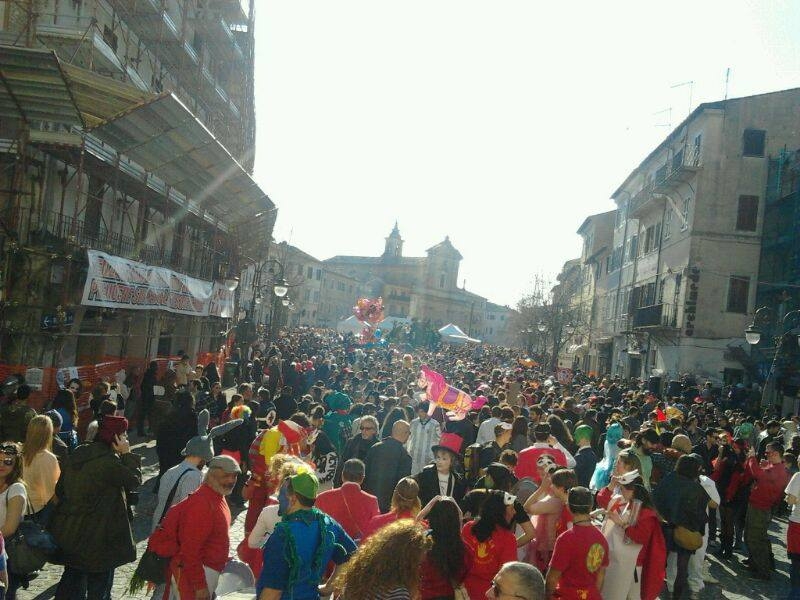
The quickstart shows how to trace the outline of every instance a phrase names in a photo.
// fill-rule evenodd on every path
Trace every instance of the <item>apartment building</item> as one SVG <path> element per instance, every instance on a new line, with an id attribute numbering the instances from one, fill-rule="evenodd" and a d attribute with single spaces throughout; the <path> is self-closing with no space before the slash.
<path id="1" fill-rule="evenodd" d="M 239 273 L 251 262 L 266 256 L 277 209 L 251 177 L 254 153 L 253 68 L 254 5 L 232 0 L 15 0 L 0 3 L 0 204 L 0 242 L 3 277 L 0 292 L 0 363 L 47 368 L 91 364 L 122 358 L 147 359 L 184 350 L 195 357 L 218 349 L 235 318 L 234 293 Z"/>
<path id="2" fill-rule="evenodd" d="M 776 156 L 786 147 L 797 147 L 796 115 L 800 104 L 800 88 L 776 92 L 701 104 L 629 174 L 612 196 L 617 208 L 610 252 L 601 267 L 602 296 L 599 300 L 599 336 L 593 343 L 597 357 L 610 354 L 611 370 L 619 375 L 647 377 L 653 375 L 672 378 L 688 371 L 718 383 L 738 382 L 744 378 L 747 349 L 743 334 L 753 315 L 758 274 L 769 156 Z"/>

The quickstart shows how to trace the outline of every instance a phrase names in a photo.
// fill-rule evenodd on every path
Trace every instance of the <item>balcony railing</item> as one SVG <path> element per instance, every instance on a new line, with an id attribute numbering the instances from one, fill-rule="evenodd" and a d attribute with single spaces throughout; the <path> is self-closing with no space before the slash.
<path id="1" fill-rule="evenodd" d="M 673 328 L 677 327 L 675 305 L 662 303 L 635 308 L 633 313 L 632 326 L 635 329 L 650 328 Z"/>
<path id="2" fill-rule="evenodd" d="M 669 159 L 656 172 L 653 180 L 631 197 L 629 214 L 635 215 L 650 204 L 655 198 L 654 194 L 660 194 L 668 191 L 680 183 L 688 181 L 701 166 L 701 150 L 699 146 L 686 145 Z"/>
<path id="3" fill-rule="evenodd" d="M 15 221 L 28 230 L 29 234 L 19 238 L 25 242 L 35 245 L 50 245 L 57 240 L 63 241 L 75 246 L 99 250 L 155 266 L 162 266 L 195 277 L 207 280 L 213 280 L 215 267 L 220 263 L 230 261 L 228 254 L 215 250 L 208 245 L 200 241 L 186 239 L 173 234 L 172 239 L 172 250 L 156 244 L 138 243 L 134 237 L 109 230 L 102 221 L 90 225 L 83 219 L 52 211 L 33 218 L 25 210 Z"/>

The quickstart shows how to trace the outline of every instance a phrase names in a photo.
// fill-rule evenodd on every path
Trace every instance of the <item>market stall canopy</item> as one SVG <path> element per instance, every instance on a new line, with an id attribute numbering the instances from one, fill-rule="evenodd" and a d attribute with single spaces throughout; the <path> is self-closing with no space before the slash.
<path id="1" fill-rule="evenodd" d="M 130 158 L 199 205 L 233 224 L 244 223 L 276 207 L 247 172 L 191 111 L 173 94 L 168 92 L 141 103 L 89 129 L 90 133 Z"/>
<path id="2" fill-rule="evenodd" d="M 451 323 L 438 330 L 438 332 L 444 342 L 457 344 L 470 343 L 480 343 L 481 340 L 472 338 L 466 334 L 457 326 Z"/>

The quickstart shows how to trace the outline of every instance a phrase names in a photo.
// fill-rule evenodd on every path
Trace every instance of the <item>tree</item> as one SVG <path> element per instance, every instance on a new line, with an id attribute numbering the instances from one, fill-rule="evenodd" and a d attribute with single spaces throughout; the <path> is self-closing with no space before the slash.
<path id="1" fill-rule="evenodd" d="M 559 275 L 554 285 L 553 279 L 540 274 L 534 275 L 530 291 L 518 302 L 513 326 L 519 331 L 522 344 L 531 355 L 535 355 L 542 364 L 549 365 L 550 371 L 555 371 L 558 364 L 558 357 L 575 332 L 586 328 L 589 324 L 580 304 L 573 304 L 573 299 L 576 289 L 575 281 L 567 270 Z M 534 352 L 534 348 L 538 348 L 538 352 Z"/>

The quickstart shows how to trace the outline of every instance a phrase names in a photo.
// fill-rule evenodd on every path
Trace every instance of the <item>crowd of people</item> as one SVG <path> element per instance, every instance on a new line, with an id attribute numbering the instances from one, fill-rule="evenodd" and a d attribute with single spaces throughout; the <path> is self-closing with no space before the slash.
<path id="1" fill-rule="evenodd" d="M 70 380 L 40 415 L 27 405 L 31 389 L 20 379 L 5 382 L 0 416 L 0 533 L 6 542 L 0 578 L 9 599 L 37 573 L 21 570 L 20 524 L 33 522 L 55 545 L 43 559 L 66 567 L 55 594 L 58 599 L 110 600 L 115 568 L 137 559 L 130 524 L 142 481 L 141 456 L 131 451 L 128 432 L 155 439 L 159 464 L 151 536 L 136 573 L 150 581 L 153 599 L 210 599 L 231 554 L 247 564 L 255 576 L 257 600 L 311 600 L 329 595 L 347 600 L 542 599 L 616 599 L 696 598 L 712 578 L 705 555 L 713 550 L 721 561 L 739 561 L 755 581 L 769 582 L 776 568 L 767 528 L 776 514 L 788 515 L 787 551 L 791 562 L 791 597 L 800 597 L 800 437 L 796 418 L 778 416 L 686 376 L 678 392 L 668 395 L 635 379 L 582 375 L 563 385 L 512 349 L 470 345 L 417 349 L 380 343 L 368 349 L 330 330 L 297 329 L 272 342 L 235 350 L 237 388 L 223 392 L 216 364 L 193 366 L 185 354 L 160 377 L 157 362 L 93 386 L 87 406 L 92 418 L 80 419 L 77 400 L 87 382 Z M 473 409 L 465 415 L 448 413 L 417 381 L 423 363 L 471 396 Z M 243 541 L 231 548 L 231 511 L 245 511 Z"/>

